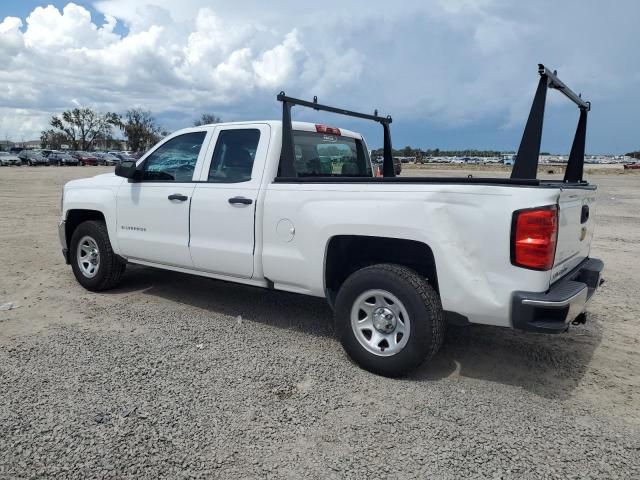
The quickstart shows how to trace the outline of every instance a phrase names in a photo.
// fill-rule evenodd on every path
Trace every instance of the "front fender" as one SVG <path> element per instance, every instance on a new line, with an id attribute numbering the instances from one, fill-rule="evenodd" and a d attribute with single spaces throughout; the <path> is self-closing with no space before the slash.
<path id="1" fill-rule="evenodd" d="M 116 193 L 117 187 L 95 187 L 90 189 L 80 188 L 69 188 L 65 189 L 63 205 L 62 221 L 67 221 L 70 212 L 76 210 L 93 211 L 101 213 L 104 217 L 111 244 L 115 253 L 119 255 L 120 251 L 117 239 Z"/>

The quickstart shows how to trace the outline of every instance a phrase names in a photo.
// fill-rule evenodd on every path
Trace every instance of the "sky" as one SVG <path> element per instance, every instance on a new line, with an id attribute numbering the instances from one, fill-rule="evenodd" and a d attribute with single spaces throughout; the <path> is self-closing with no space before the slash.
<path id="1" fill-rule="evenodd" d="M 544 0 L 529 2 L 502 0 L 367 0 L 303 2 L 296 0 L 115 0 L 75 1 L 0 0 L 0 139 L 36 140 L 53 115 L 77 106 L 121 113 L 134 106 L 151 111 L 164 128 L 171 131 L 190 126 L 201 113 L 214 113 L 225 121 L 279 119 L 282 111 L 276 93 L 310 99 L 317 95 L 320 102 L 349 109 L 392 116 L 393 147 L 409 145 L 425 148 L 517 150 L 538 79 L 537 63 L 548 65 L 570 87 L 592 103 L 588 127 L 587 152 L 618 154 L 640 149 L 640 63 L 640 1 Z M 578 116 L 577 107 L 556 91 L 548 94 L 542 150 L 560 154 L 569 151 Z M 372 148 L 382 145 L 382 130 L 377 124 L 296 108 L 293 119 L 321 122 L 362 132 Z"/>

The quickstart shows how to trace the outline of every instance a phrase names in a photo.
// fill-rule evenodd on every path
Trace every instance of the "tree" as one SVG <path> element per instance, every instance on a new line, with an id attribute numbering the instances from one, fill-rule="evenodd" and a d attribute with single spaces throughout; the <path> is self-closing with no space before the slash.
<path id="1" fill-rule="evenodd" d="M 99 135 L 103 135 L 107 132 L 111 133 L 112 126 L 116 126 L 120 125 L 120 118 L 117 114 L 109 112 L 103 114 L 95 111 L 89 108 L 84 107 L 66 111 L 59 116 L 53 116 L 50 122 L 51 126 L 55 129 L 54 132 L 60 133 L 65 136 L 66 141 L 72 144 L 74 149 L 87 150 L 91 149 Z"/>
<path id="2" fill-rule="evenodd" d="M 51 129 L 41 131 L 40 141 L 41 139 L 41 148 L 61 149 L 63 145 L 67 144 L 68 140 L 67 136 L 65 133 Z"/>
<path id="3" fill-rule="evenodd" d="M 222 121 L 220 117 L 218 117 L 214 114 L 211 114 L 203 113 L 200 118 L 194 122 L 194 126 L 199 126 L 203 125 L 221 123 Z"/>
<path id="4" fill-rule="evenodd" d="M 410 157 L 414 155 L 414 152 L 411 146 L 406 146 L 402 151 L 402 156 L 406 157 Z"/>
<path id="5" fill-rule="evenodd" d="M 150 112 L 140 109 L 130 109 L 125 114 L 126 121 L 121 123 L 121 127 L 127 140 L 129 149 L 136 151 L 141 151 L 146 150 L 154 144 L 158 142 L 162 136 L 166 134 L 156 122 Z"/>

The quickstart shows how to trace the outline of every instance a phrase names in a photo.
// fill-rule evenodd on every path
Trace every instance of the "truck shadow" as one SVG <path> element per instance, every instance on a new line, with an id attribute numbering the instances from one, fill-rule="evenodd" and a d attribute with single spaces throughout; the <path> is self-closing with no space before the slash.
<path id="1" fill-rule="evenodd" d="M 464 377 L 493 382 L 519 387 L 543 397 L 553 399 L 568 399 L 585 374 L 602 336 L 602 332 L 596 315 L 591 315 L 586 326 L 572 327 L 568 334 L 554 335 L 533 334 L 495 327 L 482 326 L 460 327 L 448 326 L 444 344 L 436 356 L 407 378 L 411 381 L 436 381 L 449 378 Z M 215 313 L 234 317 L 241 316 L 244 321 L 254 322 L 285 329 L 293 329 L 316 336 L 333 337 L 333 320 L 331 310 L 324 299 L 234 284 L 150 268 L 133 266 L 128 269 L 121 286 L 111 292 L 115 294 L 134 294 L 149 295 Z"/>
<path id="2" fill-rule="evenodd" d="M 139 293 L 156 297 L 219 314 L 235 317 L 241 316 L 243 321 L 255 322 L 286 329 L 296 329 L 305 333 L 327 337 L 333 336 L 333 323 L 331 310 L 325 299 L 236 284 L 184 274 L 137 266 L 129 266 L 120 286 L 108 292 L 113 294 L 132 293 Z"/>
<path id="3" fill-rule="evenodd" d="M 423 366 L 410 377 L 414 380 L 436 380 L 447 378 L 463 377 L 494 382 L 522 388 L 545 398 L 563 400 L 569 398 L 584 376 L 592 359 L 595 350 L 602 340 L 602 329 L 596 319 L 596 315 L 591 315 L 586 325 L 571 327 L 568 333 L 556 335 L 534 334 L 497 327 L 481 326 L 460 327 L 448 326 L 444 343 L 438 354 L 427 364 Z"/>

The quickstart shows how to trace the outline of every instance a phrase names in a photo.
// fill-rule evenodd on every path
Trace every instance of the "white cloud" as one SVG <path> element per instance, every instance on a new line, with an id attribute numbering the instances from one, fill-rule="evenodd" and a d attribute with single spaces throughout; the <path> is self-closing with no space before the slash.
<path id="1" fill-rule="evenodd" d="M 4 63 L 8 62 L 13 56 L 20 52 L 24 45 L 24 40 L 20 30 L 22 26 L 22 22 L 19 18 L 13 17 L 6 17 L 0 24 L 0 61 Z"/>
<path id="2" fill-rule="evenodd" d="M 631 0 L 617 2 L 615 10 L 608 4 L 592 1 L 513 3 L 502 0 L 410 0 L 395 2 L 365 0 L 309 2 L 295 0 L 230 2 L 218 0 L 140 0 L 101 0 L 93 4 L 105 19 L 93 18 L 87 8 L 70 2 L 61 11 L 53 6 L 37 7 L 25 18 L 6 17 L 0 24 L 0 94 L 1 128 L 12 134 L 36 136 L 49 115 L 74 105 L 72 101 L 104 110 L 122 111 L 136 104 L 169 118 L 191 118 L 208 109 L 231 119 L 239 110 L 253 117 L 279 111 L 273 97 L 280 89 L 303 97 L 321 96 L 321 100 L 368 111 L 376 107 L 382 112 L 446 128 L 490 123 L 509 129 L 524 122 L 536 80 L 536 63 L 547 60 L 570 84 L 596 101 L 614 103 L 624 94 L 637 91 L 640 63 L 633 41 L 634 24 L 640 13 L 640 4 Z M 33 120 L 25 121 L 27 111 L 34 111 Z M 181 126 L 178 121 L 169 128 Z"/>
<path id="3" fill-rule="evenodd" d="M 255 73 L 257 85 L 261 87 L 272 88 L 276 88 L 282 85 L 294 74 L 297 69 L 297 60 L 304 49 L 297 39 L 297 31 L 293 30 L 292 32 L 288 33 L 282 43 L 267 51 L 262 54 L 259 59 L 253 62 L 253 68 Z"/>
<path id="4" fill-rule="evenodd" d="M 99 28 L 92 21 L 88 10 L 73 3 L 68 3 L 61 13 L 55 6 L 37 7 L 26 20 L 27 29 L 23 36 L 25 45 L 28 49 L 32 49 L 51 52 L 54 48 L 68 49 L 73 48 L 99 48 L 119 40 L 119 36 L 112 33 L 116 23 L 115 17 L 108 16 L 103 27 Z"/>

